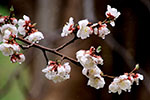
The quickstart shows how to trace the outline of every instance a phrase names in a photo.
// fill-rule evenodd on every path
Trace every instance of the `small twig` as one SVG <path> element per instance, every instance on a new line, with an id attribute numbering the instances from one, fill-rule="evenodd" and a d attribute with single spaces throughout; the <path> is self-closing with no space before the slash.
<path id="1" fill-rule="evenodd" d="M 103 24 L 105 24 L 110 23 L 110 19 L 106 18 L 102 23 Z"/>
<path id="2" fill-rule="evenodd" d="M 79 38 L 75 37 L 77 36 L 75 34 L 74 37 L 69 41 L 68 41 L 62 45 L 57 48 L 56 47 L 56 51 L 58 51 L 62 49 L 72 43 Z"/>
<path id="3" fill-rule="evenodd" d="M 135 71 L 139 69 L 139 64 L 136 64 L 135 68 L 128 74 L 131 74 Z"/>
<path id="4" fill-rule="evenodd" d="M 112 76 L 105 74 L 100 75 L 104 77 L 113 78 L 114 80 L 115 76 Z"/>
<path id="5" fill-rule="evenodd" d="M 128 74 L 132 74 L 136 69 L 135 68 Z"/>
<path id="6" fill-rule="evenodd" d="M 43 49 L 42 51 L 46 61 L 46 64 L 48 64 L 48 58 L 46 54 L 46 51 Z"/>

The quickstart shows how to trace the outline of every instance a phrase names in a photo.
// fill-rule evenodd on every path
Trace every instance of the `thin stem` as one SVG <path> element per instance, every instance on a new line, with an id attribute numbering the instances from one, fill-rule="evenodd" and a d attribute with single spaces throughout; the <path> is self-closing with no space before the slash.
<path id="1" fill-rule="evenodd" d="M 137 70 L 135 67 L 129 74 L 129 75 L 133 73 L 133 72 Z"/>
<path id="2" fill-rule="evenodd" d="M 135 71 L 139 69 L 139 64 L 136 64 L 135 67 L 129 74 L 131 74 Z"/>
<path id="3" fill-rule="evenodd" d="M 114 80 L 115 76 L 111 76 L 106 74 L 104 74 L 100 76 L 111 78 L 113 78 Z"/>
<path id="4" fill-rule="evenodd" d="M 58 51 L 62 49 L 72 43 L 76 40 L 78 39 L 74 34 L 74 37 L 69 41 L 68 41 L 62 45 L 57 48 L 56 47 L 56 51 Z"/>
<path id="5" fill-rule="evenodd" d="M 43 49 L 42 51 L 46 61 L 46 64 L 48 64 L 48 58 L 46 54 L 46 51 Z"/>
<path id="6" fill-rule="evenodd" d="M 103 24 L 105 24 L 110 23 L 110 19 L 106 18 L 102 23 Z"/>

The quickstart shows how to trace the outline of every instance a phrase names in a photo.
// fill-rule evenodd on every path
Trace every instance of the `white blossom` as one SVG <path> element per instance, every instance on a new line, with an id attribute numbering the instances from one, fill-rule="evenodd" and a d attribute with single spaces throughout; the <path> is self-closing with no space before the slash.
<path id="1" fill-rule="evenodd" d="M 20 50 L 20 49 L 19 45 L 15 44 L 2 43 L 1 45 L 0 43 L 0 50 L 3 54 L 4 56 L 8 56 L 13 54 L 15 52 L 19 52 Z"/>
<path id="2" fill-rule="evenodd" d="M 70 75 L 69 74 L 71 70 L 71 68 L 68 62 L 63 65 L 58 65 L 54 63 L 54 64 L 49 63 L 51 64 L 49 65 L 44 69 L 43 68 L 42 72 L 46 73 L 45 76 L 47 78 L 50 80 L 52 80 L 54 83 L 61 82 L 70 78 Z"/>
<path id="3" fill-rule="evenodd" d="M 13 63 L 18 62 L 20 64 L 25 61 L 25 57 L 24 54 L 20 53 L 22 54 L 15 54 L 17 53 L 14 54 L 11 56 L 11 60 Z"/>
<path id="4" fill-rule="evenodd" d="M 128 81 L 128 76 L 124 75 L 121 75 L 119 78 L 118 86 L 121 87 L 119 88 L 125 91 L 128 90 L 129 93 L 131 88 L 132 83 L 129 79 Z"/>
<path id="5" fill-rule="evenodd" d="M 77 33 L 77 37 L 83 39 L 85 39 L 90 36 L 90 33 L 91 35 L 93 31 L 92 28 L 91 28 L 88 26 L 87 26 L 89 22 L 86 18 L 85 20 L 82 20 L 78 22 L 79 26 L 79 29 Z"/>
<path id="6" fill-rule="evenodd" d="M 6 41 L 10 38 L 11 32 L 9 30 L 5 30 L 3 34 L 1 36 L 0 42 L 1 41 L 5 42 Z"/>
<path id="7" fill-rule="evenodd" d="M 136 76 L 134 79 L 134 80 L 136 83 L 136 85 L 139 85 L 139 80 L 143 80 L 144 79 L 143 75 L 137 73 L 135 76 Z"/>
<path id="8" fill-rule="evenodd" d="M 95 77 L 94 78 L 90 78 L 87 84 L 88 85 L 90 85 L 92 87 L 97 88 L 95 89 L 103 88 L 105 84 L 104 78 L 99 75 L 95 75 Z"/>
<path id="9" fill-rule="evenodd" d="M 79 62 L 80 62 L 82 66 L 86 68 L 90 68 L 94 67 L 98 64 L 104 65 L 103 64 L 103 59 L 99 56 L 94 55 L 93 56 L 92 51 L 86 50 L 88 51 L 80 50 L 76 53 L 76 57 L 78 61 Z"/>
<path id="10" fill-rule="evenodd" d="M 34 43 L 34 42 L 38 43 L 41 39 L 44 39 L 44 37 L 42 33 L 38 31 L 36 32 L 35 32 L 26 37 L 25 39 L 29 40 L 29 41 Z"/>
<path id="11" fill-rule="evenodd" d="M 19 26 L 18 29 L 19 33 L 24 36 L 26 35 L 26 32 L 25 27 L 23 27 Z"/>
<path id="12" fill-rule="evenodd" d="M 24 15 L 23 18 L 25 21 L 30 21 L 30 18 L 28 16 Z"/>
<path id="13" fill-rule="evenodd" d="M 113 82 L 109 85 L 109 93 L 112 93 L 110 92 L 114 93 L 118 92 L 119 96 L 121 94 L 122 90 L 127 91 L 127 89 L 129 93 L 131 90 L 131 85 L 133 84 L 132 81 L 129 80 L 127 75 L 121 75 L 118 77 L 114 78 Z"/>
<path id="14" fill-rule="evenodd" d="M 85 55 L 86 51 L 84 50 L 80 50 L 76 52 L 76 57 L 78 60 L 79 62 L 81 58 Z"/>
<path id="15" fill-rule="evenodd" d="M 15 52 L 19 52 L 20 51 L 20 47 L 16 42 L 15 44 L 11 44 L 14 51 Z"/>
<path id="16" fill-rule="evenodd" d="M 107 17 L 108 18 L 112 19 L 111 20 L 110 24 L 113 26 L 115 26 L 115 24 L 114 20 L 116 20 L 118 18 L 121 13 L 116 10 L 118 9 L 113 8 L 112 9 L 110 5 L 107 5 L 107 10 L 105 14 Z"/>
<path id="17" fill-rule="evenodd" d="M 101 69 L 97 67 L 99 66 L 96 66 L 92 68 L 83 68 L 82 73 L 84 75 L 89 78 L 94 78 L 96 76 L 94 75 L 99 75 L 103 72 L 100 70 Z"/>
<path id="18" fill-rule="evenodd" d="M 4 23 L 5 18 L 4 17 L 0 17 L 0 23 Z"/>
<path id="19" fill-rule="evenodd" d="M 96 64 L 92 58 L 89 54 L 85 54 L 85 55 L 81 57 L 82 58 L 77 60 L 81 63 L 82 67 L 83 66 L 86 68 L 90 68 L 95 66 Z"/>
<path id="20" fill-rule="evenodd" d="M 18 23 L 18 22 L 16 18 L 11 18 L 12 24 L 15 25 Z"/>
<path id="21" fill-rule="evenodd" d="M 66 72 L 69 73 L 70 73 L 71 69 L 71 68 L 68 62 L 66 62 L 66 64 L 65 62 L 63 66 L 64 66 Z"/>
<path id="22" fill-rule="evenodd" d="M 25 27 L 28 29 L 30 28 L 27 26 L 24 26 L 28 23 L 30 23 L 30 18 L 28 16 L 24 15 L 23 18 L 24 19 L 19 19 L 18 24 L 19 25 L 18 30 L 21 35 L 25 36 L 26 35 L 26 31 Z"/>
<path id="23" fill-rule="evenodd" d="M 72 17 L 69 18 L 69 24 L 68 22 L 64 25 L 61 35 L 61 37 L 69 36 L 68 35 L 73 32 L 73 30 L 74 22 Z"/>
<path id="24" fill-rule="evenodd" d="M 118 92 L 118 94 L 121 94 L 122 91 L 119 87 L 117 83 L 114 82 L 110 84 L 109 87 L 109 93 L 112 93 L 110 92 L 114 93 Z"/>
<path id="25" fill-rule="evenodd" d="M 97 35 L 103 39 L 105 39 L 105 36 L 109 34 L 110 32 L 110 30 L 108 29 L 106 24 L 101 25 L 99 28 L 94 28 L 94 34 Z"/>
<path id="26" fill-rule="evenodd" d="M 2 41 L 4 39 L 9 39 L 10 35 L 15 36 L 17 36 L 18 31 L 16 27 L 14 25 L 10 24 L 4 24 L 1 28 L 1 32 L 0 37 L 1 35 L 1 40 L 0 41 Z"/>

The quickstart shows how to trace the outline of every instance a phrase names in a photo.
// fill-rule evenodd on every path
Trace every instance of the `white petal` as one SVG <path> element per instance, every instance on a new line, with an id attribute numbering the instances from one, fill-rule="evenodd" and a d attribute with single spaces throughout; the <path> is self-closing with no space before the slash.
<path id="1" fill-rule="evenodd" d="M 24 15 L 23 17 L 25 21 L 30 21 L 30 18 L 28 16 Z"/>

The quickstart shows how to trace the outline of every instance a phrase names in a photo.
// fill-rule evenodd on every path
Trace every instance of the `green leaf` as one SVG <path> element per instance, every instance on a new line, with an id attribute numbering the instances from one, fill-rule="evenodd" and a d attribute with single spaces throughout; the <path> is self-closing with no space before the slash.
<path id="1" fill-rule="evenodd" d="M 13 12 L 14 11 L 14 7 L 12 6 L 11 5 L 10 11 Z"/>
<path id="2" fill-rule="evenodd" d="M 100 53 L 101 50 L 101 46 L 98 46 L 96 50 L 97 53 Z"/>

